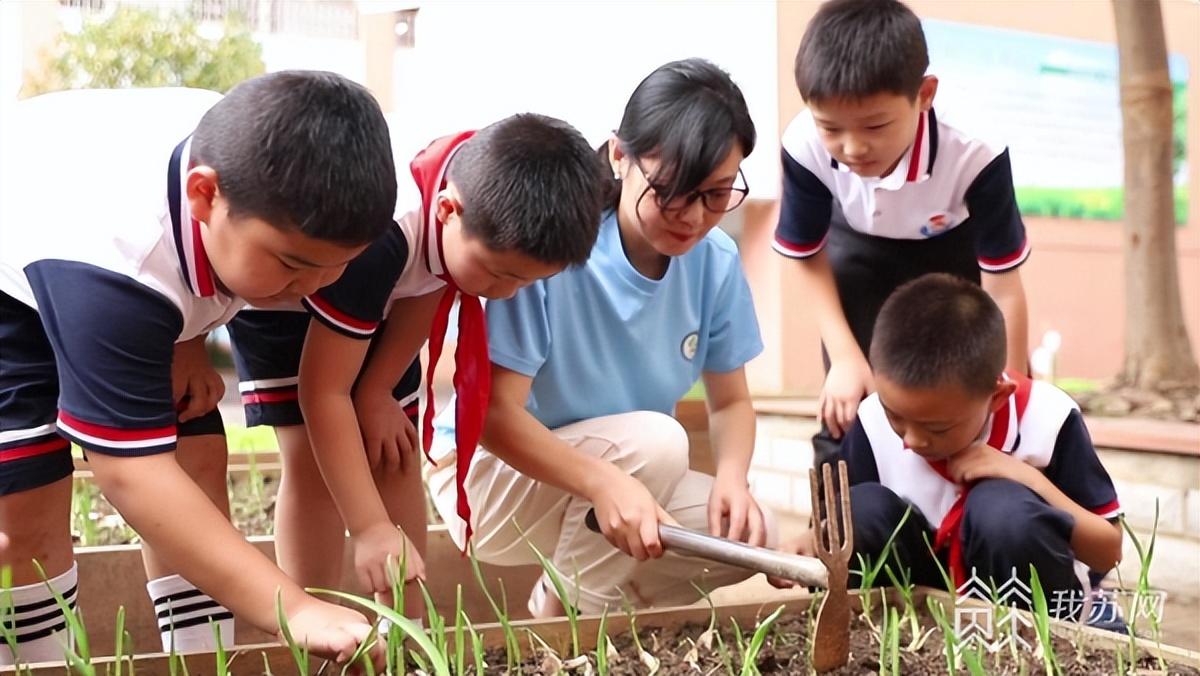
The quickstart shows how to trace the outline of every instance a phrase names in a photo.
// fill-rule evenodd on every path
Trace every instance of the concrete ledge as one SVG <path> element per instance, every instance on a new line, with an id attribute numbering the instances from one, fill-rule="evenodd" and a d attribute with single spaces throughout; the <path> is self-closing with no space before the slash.
<path id="1" fill-rule="evenodd" d="M 1126 450 L 1146 450 L 1155 452 L 1200 457 L 1200 424 L 1139 418 L 1115 418 L 1095 416 L 1086 416 L 1086 422 L 1095 446 Z M 817 415 L 816 400 L 811 398 L 756 398 L 753 403 L 756 411 L 760 416 L 776 416 L 815 419 Z"/>
<path id="2" fill-rule="evenodd" d="M 1146 450 L 1162 453 L 1169 453 L 1200 458 L 1200 424 L 1136 418 L 1111 418 L 1088 416 L 1086 422 L 1094 443 L 1098 447 L 1137 451 Z"/>

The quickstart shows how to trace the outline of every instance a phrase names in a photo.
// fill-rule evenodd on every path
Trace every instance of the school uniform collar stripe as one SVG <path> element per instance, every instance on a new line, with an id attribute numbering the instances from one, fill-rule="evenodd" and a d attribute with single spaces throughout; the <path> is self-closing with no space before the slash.
<path id="1" fill-rule="evenodd" d="M 927 159 L 926 162 L 925 175 L 931 175 L 932 174 L 937 153 L 939 137 L 938 132 L 938 126 L 935 110 L 931 107 L 926 114 L 926 139 L 925 151 Z"/>
<path id="2" fill-rule="evenodd" d="M 936 115 L 932 108 L 920 115 L 918 126 L 910 152 L 907 167 L 906 182 L 919 182 L 932 174 L 937 152 L 938 138 Z M 835 159 L 830 157 L 830 168 L 844 172 L 850 172 L 849 167 L 840 163 Z M 920 168 L 924 162 L 924 169 Z"/>
<path id="3" fill-rule="evenodd" d="M 167 186 L 168 206 L 176 252 L 180 263 L 182 275 L 190 291 L 199 298 L 215 296 L 216 289 L 215 280 L 200 233 L 200 223 L 192 215 L 185 195 L 187 174 L 185 167 L 190 167 L 190 136 L 177 145 L 169 161 Z"/>
<path id="4" fill-rule="evenodd" d="M 1017 384 L 1017 388 L 1000 409 L 994 413 L 984 437 L 989 446 L 1008 453 L 1015 451 L 1019 441 L 1019 425 L 1024 416 L 1032 388 L 1032 380 L 1015 372 L 1007 371 L 1001 377 Z"/>
<path id="5" fill-rule="evenodd" d="M 915 139 L 913 144 L 908 166 L 908 172 L 906 178 L 906 182 L 914 182 L 919 178 L 918 173 L 920 170 L 920 163 L 923 155 L 922 150 L 922 145 L 926 140 L 927 135 L 925 131 L 927 120 L 927 113 L 922 113 L 919 118 Z"/>
<path id="6" fill-rule="evenodd" d="M 437 193 L 445 184 L 445 178 L 448 167 L 455 155 L 470 136 L 457 141 L 453 148 L 448 151 L 443 162 L 439 168 L 433 188 L 433 193 L 428 196 L 427 200 L 428 204 L 425 216 L 424 231 L 426 244 L 425 255 L 426 266 L 430 273 L 442 279 L 447 279 L 449 275 L 444 256 L 444 250 L 442 244 L 442 226 L 437 217 Z"/>

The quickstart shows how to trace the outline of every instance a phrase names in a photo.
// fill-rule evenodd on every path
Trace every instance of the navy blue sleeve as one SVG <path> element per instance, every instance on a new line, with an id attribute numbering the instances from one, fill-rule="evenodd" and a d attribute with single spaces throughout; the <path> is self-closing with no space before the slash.
<path id="1" fill-rule="evenodd" d="M 990 162 L 976 177 L 966 191 L 965 198 L 971 220 L 978 228 L 977 255 L 980 269 L 994 273 L 1003 272 L 1018 267 L 1027 259 L 1030 250 L 1023 221 L 1016 201 L 1009 154 L 1007 148 Z"/>
<path id="2" fill-rule="evenodd" d="M 785 148 L 782 152 L 783 186 L 780 216 L 775 235 L 774 249 L 782 255 L 795 258 L 805 258 L 818 252 L 823 246 L 830 224 L 832 213 L 833 195 L 814 173 L 794 159 Z"/>
<path id="3" fill-rule="evenodd" d="M 846 461 L 850 485 L 855 485 L 863 483 L 879 483 L 879 479 L 877 463 L 868 437 L 860 420 L 856 418 L 854 423 L 843 438 L 840 449 L 839 458 Z"/>
<path id="4" fill-rule="evenodd" d="M 384 316 L 391 293 L 405 266 L 409 255 L 408 243 L 400 227 L 395 224 L 351 262 L 339 279 L 303 300 L 303 304 L 316 319 L 332 330 L 352 338 L 369 339 L 377 329 Z"/>
<path id="5" fill-rule="evenodd" d="M 1044 470 L 1045 476 L 1066 495 L 1082 507 L 1105 518 L 1113 518 L 1119 515 L 1120 508 L 1115 488 L 1111 479 L 1098 457 L 1082 416 L 1078 410 L 1072 410 L 1059 432 L 1050 463 Z"/>
<path id="6" fill-rule="evenodd" d="M 175 305 L 159 293 L 123 275 L 84 263 L 47 259 L 30 264 L 26 269 L 44 329 L 55 355 L 60 390 L 58 428 L 62 434 L 87 450 L 115 455 L 136 456 L 172 451 L 176 444 L 176 413 L 172 396 L 171 369 L 174 347 L 183 327 L 183 317 Z"/>

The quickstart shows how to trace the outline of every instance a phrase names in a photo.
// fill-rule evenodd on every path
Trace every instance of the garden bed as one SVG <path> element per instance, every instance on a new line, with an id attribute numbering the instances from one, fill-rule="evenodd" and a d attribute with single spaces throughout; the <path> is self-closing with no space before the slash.
<path id="1" fill-rule="evenodd" d="M 812 597 L 789 592 L 780 603 L 644 611 L 634 616 L 619 612 L 607 617 L 581 617 L 573 626 L 565 619 L 513 622 L 509 625 L 521 653 L 518 673 L 631 674 L 808 674 L 808 638 L 811 634 Z M 1051 664 L 1040 656 L 1038 631 L 1028 628 L 1018 632 L 1029 644 L 1010 643 L 991 653 L 981 648 L 960 663 L 961 672 L 985 674 L 1037 674 L 1058 669 L 1064 674 L 1162 673 L 1189 676 L 1200 674 L 1200 655 L 1142 639 L 1131 639 L 1052 620 L 1047 625 L 1055 659 Z M 833 674 L 897 673 L 918 675 L 950 673 L 946 642 L 936 625 L 953 626 L 954 608 L 951 599 L 942 592 L 918 589 L 913 596 L 920 636 L 919 645 L 913 645 L 910 619 L 902 619 L 890 630 L 877 594 L 870 624 L 858 616 L 851 634 L 851 663 Z M 240 649 L 232 658 L 228 674 L 298 673 L 287 647 L 260 645 Z M 448 673 L 477 673 L 472 630 L 449 623 L 447 630 L 433 637 Z M 488 674 L 505 673 L 508 654 L 504 629 L 496 623 L 473 626 Z M 140 675 L 183 673 L 166 655 L 145 655 L 130 659 Z M 186 656 L 189 673 L 221 673 L 210 654 Z M 603 661 L 597 660 L 597 643 L 601 636 L 612 637 Z M 898 595 L 894 594 L 886 613 L 904 617 Z M 63 666 L 32 669 L 32 675 L 63 674 Z M 101 674 L 112 658 L 94 662 Z M 322 662 L 313 659 L 308 672 L 317 673 Z M 426 672 L 436 675 L 432 660 L 425 659 Z M 1016 615 L 1033 623 L 1033 614 L 1020 612 Z M 455 648 L 460 642 L 464 647 L 461 657 Z M 629 626 L 636 625 L 636 643 Z M 958 654 L 969 652 L 960 644 Z M 709 631 L 715 623 L 721 631 Z"/>

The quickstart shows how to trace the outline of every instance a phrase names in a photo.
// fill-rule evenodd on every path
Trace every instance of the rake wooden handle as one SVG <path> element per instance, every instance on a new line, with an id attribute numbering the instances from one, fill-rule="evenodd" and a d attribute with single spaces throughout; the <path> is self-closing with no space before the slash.
<path id="1" fill-rule="evenodd" d="M 675 526 L 659 524 L 659 536 L 666 549 L 737 567 L 764 573 L 768 575 L 794 581 L 805 586 L 825 588 L 828 584 L 826 567 L 817 559 L 759 547 Z M 593 510 L 589 510 L 585 520 L 587 527 L 597 533 L 601 531 Z"/>

